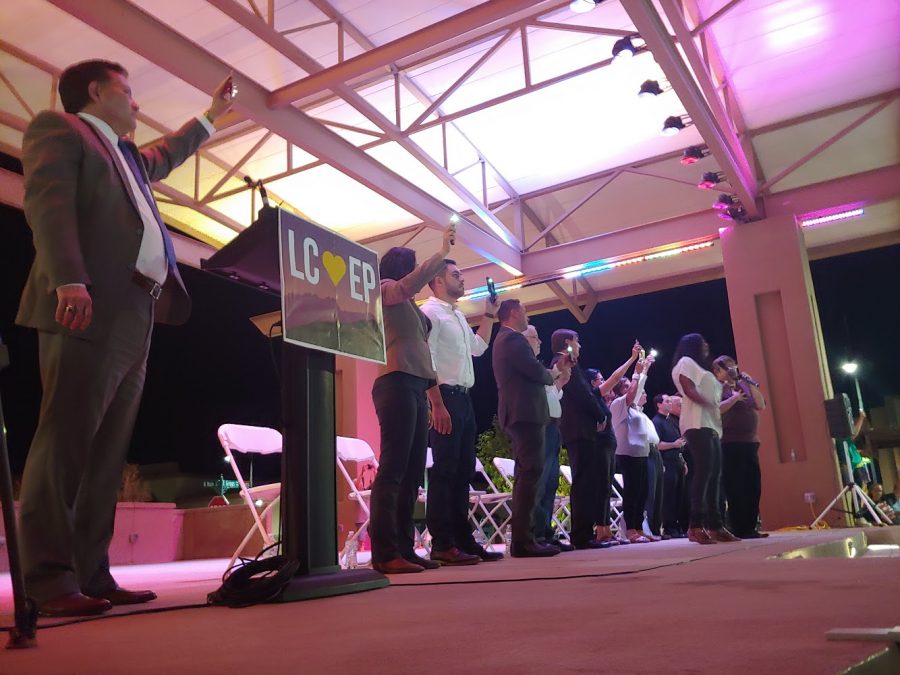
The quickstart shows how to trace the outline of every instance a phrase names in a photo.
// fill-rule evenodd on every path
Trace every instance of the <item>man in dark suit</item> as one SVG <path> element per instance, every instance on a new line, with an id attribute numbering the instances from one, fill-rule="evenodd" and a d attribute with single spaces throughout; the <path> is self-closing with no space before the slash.
<path id="1" fill-rule="evenodd" d="M 119 587 L 109 572 L 108 549 L 112 536 L 117 494 L 143 387 L 153 321 L 176 324 L 185 322 L 191 305 L 177 267 L 172 243 L 152 196 L 150 184 L 162 179 L 187 159 L 214 130 L 211 122 L 231 108 L 233 94 L 230 76 L 217 87 L 209 111 L 141 151 L 125 137 L 135 131 L 137 109 L 124 67 L 107 61 L 86 61 L 67 68 L 59 78 L 59 96 L 66 113 L 43 111 L 29 125 L 23 138 L 24 209 L 37 253 L 21 299 L 16 323 L 39 330 L 39 354 L 43 394 L 39 422 L 27 459 L 20 498 L 21 554 L 27 592 L 44 616 L 96 615 L 116 604 L 144 603 L 157 597 L 152 591 L 129 591 Z"/>
<path id="2" fill-rule="evenodd" d="M 578 361 L 580 354 L 579 335 L 574 331 L 560 328 L 551 335 L 551 347 L 554 353 L 554 362 L 566 358 L 575 362 L 571 369 L 570 379 L 563 388 L 562 409 L 560 428 L 563 445 L 567 448 L 573 479 L 570 498 L 572 525 L 570 538 L 576 549 L 606 548 L 611 544 L 598 542 L 594 535 L 594 525 L 602 521 L 603 507 L 601 497 L 603 493 L 602 484 L 609 472 L 606 462 L 606 454 L 598 449 L 596 441 L 598 425 L 606 421 L 606 414 L 592 391 L 589 381 Z"/>
<path id="3" fill-rule="evenodd" d="M 501 327 L 493 343 L 492 363 L 498 390 L 498 419 L 504 431 L 510 438 L 516 466 L 513 492 L 511 556 L 516 557 L 542 557 L 559 554 L 559 548 L 537 543 L 533 535 L 532 518 L 536 496 L 544 462 L 545 425 L 550 421 L 545 386 L 552 384 L 570 365 L 566 359 L 561 360 L 552 370 L 547 370 L 537 359 L 523 332 L 529 326 L 525 309 L 518 300 L 504 300 L 497 311 Z"/>

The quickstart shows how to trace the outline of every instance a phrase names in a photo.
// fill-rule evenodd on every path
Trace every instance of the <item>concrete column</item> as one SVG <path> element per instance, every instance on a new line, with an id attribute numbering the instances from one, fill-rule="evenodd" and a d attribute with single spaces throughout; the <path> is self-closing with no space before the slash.
<path id="1" fill-rule="evenodd" d="M 371 395 L 372 386 L 378 375 L 380 365 L 343 356 L 337 356 L 335 377 L 336 419 L 337 435 L 362 439 L 368 442 L 375 452 L 376 456 L 380 456 L 380 430 Z M 337 515 L 338 521 L 337 536 L 339 549 L 343 546 L 349 532 L 357 529 L 364 518 L 364 514 L 357 504 L 348 498 L 349 490 L 342 476 L 338 472 L 337 479 Z M 347 466 L 349 474 L 359 479 L 362 467 Z M 367 536 L 359 544 L 364 548 L 368 545 Z"/>
<path id="2" fill-rule="evenodd" d="M 759 380 L 769 407 L 760 416 L 760 459 L 763 486 L 761 512 L 765 529 L 795 525 L 808 525 L 814 518 L 805 499 L 807 492 L 815 495 L 813 509 L 817 514 L 837 494 L 841 486 L 833 443 L 827 425 L 822 401 L 833 396 L 816 302 L 802 230 L 792 216 L 779 216 L 748 224 L 735 224 L 721 229 L 720 233 L 730 310 L 738 361 L 741 368 Z M 826 518 L 832 525 L 845 523 L 842 516 L 835 514 Z"/>
<path id="3" fill-rule="evenodd" d="M 337 435 L 359 438 L 368 442 L 375 452 L 377 457 L 380 453 L 380 429 L 375 411 L 371 393 L 374 382 L 378 376 L 380 367 L 378 364 L 342 356 L 336 356 L 336 395 Z"/>

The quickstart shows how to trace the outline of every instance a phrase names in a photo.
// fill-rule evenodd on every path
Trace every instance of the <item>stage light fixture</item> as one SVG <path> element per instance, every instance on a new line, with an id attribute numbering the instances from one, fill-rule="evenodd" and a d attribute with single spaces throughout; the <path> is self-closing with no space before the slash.
<path id="1" fill-rule="evenodd" d="M 695 164 L 703 158 L 709 155 L 709 151 L 700 146 L 689 146 L 684 151 L 680 163 L 685 166 Z"/>
<path id="2" fill-rule="evenodd" d="M 856 373 L 858 369 L 858 363 L 850 361 L 852 362 L 846 362 L 841 365 L 841 369 L 846 373 L 852 375 Z"/>
<path id="3" fill-rule="evenodd" d="M 569 6 L 570 10 L 575 13 L 586 13 L 591 11 L 603 0 L 572 0 Z"/>
<path id="4" fill-rule="evenodd" d="M 636 55 L 638 51 L 644 48 L 635 46 L 633 42 L 633 38 L 639 38 L 638 34 L 633 36 L 623 37 L 615 42 L 612 49 L 612 57 L 614 63 L 620 63 L 625 61 Z"/>
<path id="5" fill-rule="evenodd" d="M 713 204 L 713 208 L 720 210 L 724 210 L 733 205 L 740 203 L 734 195 L 723 193 L 718 196 L 717 201 Z"/>
<path id="6" fill-rule="evenodd" d="M 719 210 L 717 214 L 720 219 L 742 223 L 746 223 L 750 221 L 747 213 L 742 204 L 738 202 L 738 203 L 729 206 L 723 210 Z"/>
<path id="7" fill-rule="evenodd" d="M 657 80 L 650 80 L 648 79 L 641 84 L 638 94 L 639 97 L 647 99 L 654 98 L 664 92 L 664 91 Z"/>
<path id="8" fill-rule="evenodd" d="M 661 133 L 665 136 L 672 136 L 684 129 L 690 124 L 690 119 L 685 115 L 680 116 L 670 116 L 665 119 Z"/>
<path id="9" fill-rule="evenodd" d="M 704 172 L 702 175 L 700 180 L 697 185 L 700 189 L 712 189 L 724 180 L 724 174 L 721 172 Z"/>

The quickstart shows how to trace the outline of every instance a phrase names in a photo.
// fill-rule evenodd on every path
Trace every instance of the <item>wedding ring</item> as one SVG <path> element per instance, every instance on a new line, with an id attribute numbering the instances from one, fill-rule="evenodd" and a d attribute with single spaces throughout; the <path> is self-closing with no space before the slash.
<path id="1" fill-rule="evenodd" d="M 69 306 L 66 306 L 64 311 L 67 312 L 74 311 L 75 307 L 71 305 L 67 305 Z"/>

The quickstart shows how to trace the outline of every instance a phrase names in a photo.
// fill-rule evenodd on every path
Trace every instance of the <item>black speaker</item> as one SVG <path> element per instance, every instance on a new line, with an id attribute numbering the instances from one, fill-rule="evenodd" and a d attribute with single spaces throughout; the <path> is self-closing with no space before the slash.
<path id="1" fill-rule="evenodd" d="M 851 439 L 853 435 L 854 420 L 853 419 L 850 401 L 846 394 L 841 394 L 840 396 L 830 399 L 824 401 L 825 410 L 830 433 L 833 438 Z"/>

